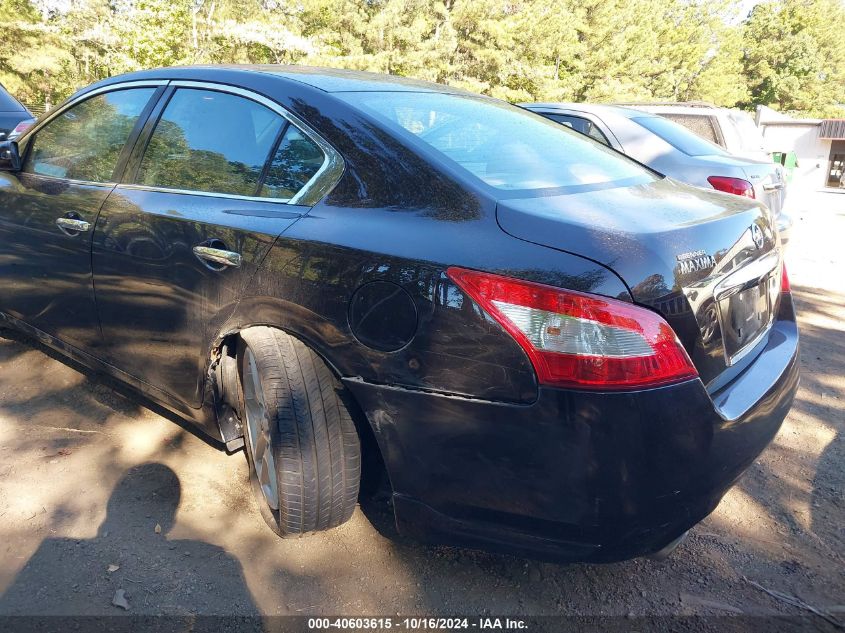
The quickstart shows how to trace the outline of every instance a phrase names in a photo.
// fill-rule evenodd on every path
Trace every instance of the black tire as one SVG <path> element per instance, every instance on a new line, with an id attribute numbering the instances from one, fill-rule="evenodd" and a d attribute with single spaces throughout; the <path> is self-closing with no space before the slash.
<path id="1" fill-rule="evenodd" d="M 238 364 L 241 387 L 241 413 L 252 486 L 264 520 L 281 537 L 292 537 L 336 527 L 351 518 L 356 505 L 361 473 L 361 457 L 359 440 L 354 423 L 344 400 L 346 396 L 342 386 L 322 359 L 299 340 L 278 329 L 267 327 L 253 327 L 242 332 L 238 353 Z M 276 496 L 263 488 L 257 477 L 245 406 L 246 387 L 256 382 L 254 378 L 245 379 L 245 359 L 250 353 L 256 369 L 269 429 L 269 443 L 277 478 L 278 504 L 274 509 L 268 499 Z"/>

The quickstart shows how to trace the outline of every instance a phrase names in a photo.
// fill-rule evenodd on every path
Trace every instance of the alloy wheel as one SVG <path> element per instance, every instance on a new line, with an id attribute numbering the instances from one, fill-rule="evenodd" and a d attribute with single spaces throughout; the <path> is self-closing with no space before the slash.
<path id="1" fill-rule="evenodd" d="M 270 421 L 267 411 L 257 365 L 252 351 L 247 347 L 244 357 L 244 366 L 243 389 L 248 448 L 251 452 L 253 467 L 265 500 L 271 509 L 279 510 L 278 479 L 272 448 L 270 433 Z"/>

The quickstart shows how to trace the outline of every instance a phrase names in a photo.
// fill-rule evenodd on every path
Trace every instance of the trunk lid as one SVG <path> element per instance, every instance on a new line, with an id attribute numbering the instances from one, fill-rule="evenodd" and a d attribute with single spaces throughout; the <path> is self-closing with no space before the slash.
<path id="1" fill-rule="evenodd" d="M 766 204 L 776 217 L 781 212 L 785 195 L 785 183 L 780 166 L 772 162 L 765 163 L 750 163 L 743 166 L 743 170 L 754 187 L 756 199 Z"/>
<path id="2" fill-rule="evenodd" d="M 515 237 L 592 259 L 612 269 L 627 285 L 635 302 L 655 308 L 669 322 L 694 362 L 704 382 L 714 388 L 745 365 L 765 339 L 777 308 L 780 285 L 781 263 L 780 248 L 770 211 L 751 199 L 695 188 L 666 178 L 655 182 L 631 187 L 603 188 L 562 195 L 499 199 L 496 216 L 502 229 Z"/>

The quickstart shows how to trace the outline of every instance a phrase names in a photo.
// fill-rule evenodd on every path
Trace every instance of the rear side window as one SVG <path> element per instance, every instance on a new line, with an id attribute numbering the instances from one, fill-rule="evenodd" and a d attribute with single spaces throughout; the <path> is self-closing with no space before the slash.
<path id="1" fill-rule="evenodd" d="M 717 155 L 726 155 L 725 151 L 720 147 L 702 138 L 683 126 L 662 116 L 644 116 L 642 117 L 633 117 L 631 120 L 648 130 L 685 154 L 692 156 Z"/>
<path id="2" fill-rule="evenodd" d="M 441 93 L 384 92 L 337 93 L 342 98 L 371 115 L 400 136 L 412 137 L 432 148 L 490 186 L 500 190 L 530 191 L 607 183 L 634 184 L 653 180 L 655 176 L 641 166 L 609 148 L 544 117 L 493 99 Z"/>
<path id="3" fill-rule="evenodd" d="M 250 196 L 256 195 L 266 162 L 286 123 L 285 119 L 265 106 L 246 98 L 206 89 L 177 89 L 167 104 L 151 137 L 143 157 L 137 179 L 137 184 L 166 188 Z"/>
<path id="4" fill-rule="evenodd" d="M 543 116 L 562 124 L 595 140 L 609 146 L 610 144 L 607 138 L 593 122 L 585 118 L 569 115 L 550 113 L 543 113 Z"/>
<path id="5" fill-rule="evenodd" d="M 659 113 L 664 117 L 688 129 L 700 137 L 710 142 L 721 146 L 720 140 L 715 128 L 712 117 L 708 115 L 681 114 L 673 113 Z"/>
<path id="6" fill-rule="evenodd" d="M 290 199 L 310 181 L 321 167 L 325 159 L 323 152 L 316 143 L 307 137 L 296 127 L 289 125 L 282 138 L 269 166 L 266 177 L 260 192 L 260 196 L 281 199 Z"/>
<path id="7" fill-rule="evenodd" d="M 113 172 L 126 142 L 145 107 L 154 93 L 155 88 L 136 88 L 101 94 L 85 100 L 60 114 L 41 128 L 30 143 L 23 169 L 24 172 L 66 179 L 94 182 L 109 182 L 113 180 Z"/>

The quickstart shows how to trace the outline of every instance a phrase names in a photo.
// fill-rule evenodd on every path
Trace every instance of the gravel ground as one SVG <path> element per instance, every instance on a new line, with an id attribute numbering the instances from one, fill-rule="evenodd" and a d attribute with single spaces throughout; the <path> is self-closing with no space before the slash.
<path id="1" fill-rule="evenodd" d="M 118 388 L 57 360 L 54 355 L 12 334 L 0 339 L 0 614 L 338 615 L 375 614 L 558 614 L 596 616 L 728 615 L 811 614 L 802 624 L 832 630 L 845 621 L 844 513 L 845 339 L 845 194 L 804 195 L 793 208 L 798 220 L 787 258 L 802 329 L 802 384 L 796 403 L 778 436 L 716 510 L 666 562 L 639 560 L 606 566 L 546 564 L 504 556 L 418 544 L 394 535 L 386 502 L 376 502 L 339 529 L 303 539 L 280 541 L 263 525 L 248 489 L 245 458 L 217 451 L 166 416 L 139 405 Z M 704 619 L 692 628 L 724 630 L 730 619 Z M 128 610 L 111 604 L 119 588 L 125 593 Z"/>

